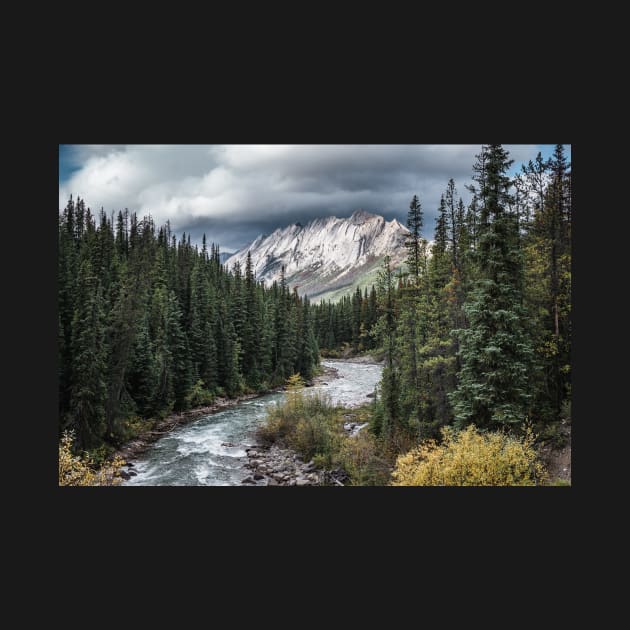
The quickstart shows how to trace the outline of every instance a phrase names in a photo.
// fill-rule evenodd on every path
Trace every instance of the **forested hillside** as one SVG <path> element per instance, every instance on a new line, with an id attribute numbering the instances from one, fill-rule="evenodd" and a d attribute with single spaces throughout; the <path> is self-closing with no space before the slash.
<path id="1" fill-rule="evenodd" d="M 484 145 L 473 167 L 472 203 L 465 207 L 451 178 L 441 198 L 431 251 L 423 234 L 428 232 L 419 198 L 413 197 L 408 214 L 407 270 L 394 273 L 386 260 L 376 291 L 359 293 L 336 304 L 325 303 L 316 307 L 316 330 L 320 347 L 330 349 L 344 343 L 357 350 L 380 348 L 387 360 L 372 425 L 374 434 L 404 441 L 440 437 L 440 429 L 449 424 L 461 429 L 471 423 L 483 429 L 512 428 L 517 431 L 529 420 L 541 435 L 552 434 L 558 421 L 570 419 L 571 381 L 571 170 L 560 144 L 551 159 L 530 161 L 515 178 L 507 175 L 512 162 L 501 145 Z"/>
<path id="2" fill-rule="evenodd" d="M 208 403 L 216 395 L 235 396 L 244 392 L 260 391 L 282 383 L 296 371 L 309 378 L 318 362 L 319 353 L 312 326 L 308 301 L 290 292 L 283 280 L 266 289 L 255 279 L 249 259 L 243 270 L 237 265 L 230 273 L 220 263 L 220 252 L 213 244 L 207 252 L 205 235 L 201 251 L 184 234 L 178 243 L 168 224 L 157 229 L 149 216 L 139 220 L 135 214 L 119 212 L 115 221 L 102 211 L 96 218 L 80 199 L 70 199 L 59 220 L 59 257 L 58 262 L 59 430 L 74 429 L 77 450 L 90 450 L 119 445 L 141 427 L 145 419 Z"/>
<path id="3" fill-rule="evenodd" d="M 317 466 L 344 473 L 346 482 L 361 485 L 532 485 L 546 481 L 539 458 L 541 441 L 549 449 L 571 439 L 571 168 L 561 144 L 547 161 L 540 153 L 514 176 L 511 157 L 501 144 L 483 145 L 472 167 L 469 204 L 464 202 L 448 170 L 435 224 L 427 226 L 421 199 L 413 195 L 408 210 L 403 250 L 390 253 L 406 264 L 395 267 L 386 255 L 376 285 L 332 301 L 312 303 L 287 286 L 284 266 L 279 280 L 268 287 L 255 276 L 251 255 L 229 268 L 222 264 L 218 246 L 194 246 L 185 234 L 178 240 L 167 224 L 157 229 L 152 219 L 127 212 L 93 215 L 82 199 L 70 199 L 59 217 L 59 431 L 69 469 L 73 452 L 90 451 L 101 459 L 145 429 L 155 418 L 209 404 L 216 397 L 265 392 L 290 380 L 294 386 L 312 378 L 321 355 L 337 357 L 367 352 L 383 362 L 382 378 L 373 394 L 377 374 L 352 413 L 321 398 L 302 398 L 293 390 L 285 407 L 273 407 L 257 434 L 264 444 L 280 442 Z M 236 439 L 230 435 L 218 452 L 228 457 Z M 355 419 L 356 434 L 345 429 L 348 417 Z M 326 234 L 318 229 L 318 243 L 326 250 Z M 372 215 L 354 214 L 355 222 L 376 219 Z M 311 224 L 334 225 L 338 220 Z"/>

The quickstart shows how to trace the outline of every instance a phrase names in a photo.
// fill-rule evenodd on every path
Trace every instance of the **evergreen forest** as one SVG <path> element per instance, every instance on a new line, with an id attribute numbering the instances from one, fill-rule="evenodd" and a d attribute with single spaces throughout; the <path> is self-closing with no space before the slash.
<path id="1" fill-rule="evenodd" d="M 289 288 L 284 278 L 268 287 L 255 277 L 250 258 L 244 268 L 222 266 L 217 244 L 192 245 L 190 236 L 173 234 L 168 223 L 156 227 L 152 218 L 124 210 L 108 215 L 102 210 L 94 215 L 81 198 L 71 198 L 59 216 L 58 259 L 59 436 L 72 431 L 75 451 L 108 454 L 125 443 L 153 419 L 209 404 L 216 398 L 268 392 L 298 374 L 308 383 L 319 371 L 320 357 L 350 357 L 367 353 L 383 362 L 382 378 L 368 412 L 369 432 L 381 450 L 394 458 L 429 440 L 451 442 L 473 425 L 480 431 L 522 436 L 531 429 L 539 436 L 555 436 L 560 423 L 571 423 L 571 166 L 560 144 L 548 160 L 539 155 L 511 176 L 512 160 L 502 144 L 483 145 L 475 159 L 468 203 L 464 203 L 454 180 L 445 181 L 435 225 L 426 225 L 422 199 L 415 195 L 410 201 L 407 218 L 406 265 L 394 269 L 386 256 L 375 285 L 342 297 L 338 302 L 313 303 Z"/>

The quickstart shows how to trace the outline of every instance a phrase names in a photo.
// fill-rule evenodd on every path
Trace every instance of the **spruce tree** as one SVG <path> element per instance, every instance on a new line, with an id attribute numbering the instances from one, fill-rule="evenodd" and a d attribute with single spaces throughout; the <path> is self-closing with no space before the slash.
<path id="1" fill-rule="evenodd" d="M 156 411 L 153 405 L 157 380 L 158 376 L 149 331 L 148 317 L 145 316 L 141 324 L 135 339 L 129 368 L 127 372 L 127 386 L 137 406 L 138 412 L 144 417 L 149 417 Z"/>
<path id="2" fill-rule="evenodd" d="M 421 270 L 421 235 L 423 223 L 423 218 L 421 206 L 417 195 L 414 195 L 410 204 L 407 220 L 407 227 L 410 233 L 406 240 L 405 245 L 407 249 L 407 263 L 412 277 L 417 286 Z"/>
<path id="3" fill-rule="evenodd" d="M 377 323 L 377 331 L 385 352 L 385 362 L 381 383 L 381 402 L 383 409 L 382 425 L 379 430 L 386 439 L 391 438 L 400 425 L 401 418 L 399 402 L 400 398 L 398 369 L 395 363 L 396 346 L 395 341 L 395 311 L 394 280 L 389 256 L 385 256 L 382 268 L 379 273 L 378 281 L 379 291 L 379 309 L 382 314 Z"/>
<path id="4" fill-rule="evenodd" d="M 445 228 L 450 236 L 450 246 L 452 269 L 459 269 L 459 254 L 458 241 L 460 225 L 458 222 L 459 215 L 456 204 L 456 190 L 454 180 L 451 178 L 448 183 L 444 199 L 444 203 L 447 214 L 447 219 L 445 223 Z"/>
<path id="5" fill-rule="evenodd" d="M 248 384 L 253 387 L 259 387 L 261 376 L 259 369 L 260 338 L 259 334 L 262 323 L 261 305 L 258 300 L 257 287 L 251 259 L 251 254 L 248 250 L 245 269 L 244 298 L 241 303 L 244 313 L 242 327 L 243 374 Z"/>
<path id="6" fill-rule="evenodd" d="M 172 360 L 174 406 L 175 410 L 183 410 L 186 405 L 186 398 L 193 383 L 189 346 L 182 324 L 182 314 L 174 291 L 170 291 L 168 299 L 166 318 L 166 339 Z"/>
<path id="7" fill-rule="evenodd" d="M 105 318 L 103 307 L 102 287 L 91 266 L 89 260 L 84 260 L 79 271 L 77 286 L 78 297 L 72 324 L 72 379 L 67 426 L 75 429 L 79 449 L 90 449 L 99 446 L 105 432 L 105 417 L 106 383 L 104 379 L 106 371 Z"/>
<path id="8" fill-rule="evenodd" d="M 525 324 L 525 311 L 522 306 L 521 284 L 522 264 L 518 242 L 519 236 L 515 219 L 507 211 L 511 198 L 509 191 L 511 183 L 506 173 L 512 162 L 501 145 L 489 145 L 484 153 L 484 178 L 481 193 L 483 218 L 478 248 L 478 260 L 481 278 L 464 306 L 470 327 L 455 331 L 461 343 L 460 354 L 461 364 L 458 387 L 450 397 L 454 407 L 457 425 L 461 427 L 473 422 L 484 429 L 521 423 L 526 419 L 530 400 L 529 379 L 532 351 Z"/>

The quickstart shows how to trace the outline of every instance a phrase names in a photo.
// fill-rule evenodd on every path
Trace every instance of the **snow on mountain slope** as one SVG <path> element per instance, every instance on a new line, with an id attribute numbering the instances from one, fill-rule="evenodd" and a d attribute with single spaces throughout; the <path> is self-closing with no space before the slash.
<path id="1" fill-rule="evenodd" d="M 290 288 L 297 287 L 299 293 L 318 300 L 333 295 L 337 298 L 344 292 L 361 285 L 361 278 L 367 276 L 374 277 L 374 271 L 382 262 L 385 255 L 391 256 L 393 266 L 400 266 L 406 255 L 404 243 L 409 231 L 395 219 L 388 222 L 381 216 L 358 210 L 349 218 L 339 218 L 332 216 L 317 219 L 303 226 L 298 223 L 275 231 L 269 236 L 260 235 L 250 245 L 231 256 L 225 263 L 230 270 L 237 261 L 244 272 L 248 252 L 250 252 L 256 278 L 264 280 L 267 285 L 280 280 L 282 266 L 285 265 L 285 277 Z"/>

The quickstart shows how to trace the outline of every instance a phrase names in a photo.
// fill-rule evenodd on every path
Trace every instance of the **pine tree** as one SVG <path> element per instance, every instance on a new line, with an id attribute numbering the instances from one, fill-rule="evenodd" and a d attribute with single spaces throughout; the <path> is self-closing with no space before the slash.
<path id="1" fill-rule="evenodd" d="M 412 277 L 416 285 L 418 284 L 420 273 L 421 275 L 421 235 L 423 223 L 423 218 L 421 206 L 417 195 L 414 195 L 410 204 L 407 220 L 407 227 L 410 232 L 405 243 L 407 250 L 407 263 Z"/>
<path id="2" fill-rule="evenodd" d="M 193 383 L 191 362 L 188 342 L 182 326 L 182 315 L 174 290 L 169 293 L 166 317 L 166 342 L 169 348 L 172 361 L 174 406 L 175 410 L 183 410 L 186 406 L 186 398 Z"/>
<path id="3" fill-rule="evenodd" d="M 394 288 L 392 270 L 390 264 L 390 256 L 385 256 L 382 268 L 379 273 L 378 281 L 379 293 L 379 309 L 382 314 L 379 318 L 376 329 L 384 348 L 386 361 L 381 382 L 381 402 L 383 409 L 383 416 L 380 431 L 388 440 L 399 427 L 401 421 L 399 403 L 400 396 L 398 371 L 394 359 L 396 350 L 395 337 Z"/>
<path id="4" fill-rule="evenodd" d="M 127 373 L 127 385 L 140 414 L 144 417 L 149 417 L 156 411 L 153 405 L 157 379 L 157 371 L 149 331 L 148 317 L 144 317 L 135 339 L 129 369 Z"/>
<path id="5" fill-rule="evenodd" d="M 543 422 L 552 422 L 560 419 L 564 402 L 570 395 L 570 327 L 571 295 L 570 206 L 570 174 L 562 145 L 557 145 L 552 158 L 544 163 L 539 159 L 524 169 L 524 174 L 529 183 L 535 202 L 532 221 L 525 240 L 524 250 L 527 261 L 526 304 L 536 323 L 533 327 L 537 356 L 536 362 L 541 369 L 536 389 L 536 417 Z"/>
<path id="6" fill-rule="evenodd" d="M 460 266 L 459 255 L 458 241 L 460 226 L 458 222 L 459 214 L 456 207 L 456 190 L 454 180 L 451 178 L 448 183 L 444 199 L 444 202 L 447 213 L 447 218 L 445 222 L 445 227 L 450 236 L 450 242 L 451 260 L 452 268 L 459 270 Z"/>
<path id="7" fill-rule="evenodd" d="M 508 213 L 510 180 L 506 173 L 512 161 L 501 145 L 489 145 L 484 155 L 484 179 L 480 197 L 484 200 L 478 256 L 481 278 L 464 307 L 471 328 L 456 331 L 461 344 L 460 354 L 461 364 L 458 387 L 450 397 L 455 409 L 457 425 L 462 426 L 472 422 L 484 429 L 524 422 L 527 416 L 530 396 L 528 387 L 532 350 L 524 323 L 525 314 L 520 293 L 522 266 L 518 241 L 519 236 L 514 216 Z"/>
<path id="8" fill-rule="evenodd" d="M 476 250 L 477 240 L 478 209 L 477 199 L 474 195 L 467 209 L 466 216 L 467 233 L 468 233 L 470 241 L 470 248 L 473 252 Z"/>
<path id="9" fill-rule="evenodd" d="M 258 299 L 257 289 L 250 252 L 248 250 L 245 271 L 244 296 L 242 306 L 244 313 L 242 328 L 243 374 L 248 384 L 254 387 L 259 387 L 261 376 L 259 369 L 260 338 L 259 333 L 262 322 L 261 306 Z"/>
<path id="10" fill-rule="evenodd" d="M 448 238 L 449 225 L 446 205 L 444 195 L 442 195 L 440 201 L 436 223 L 434 243 L 432 250 L 432 258 L 431 262 L 432 272 L 432 286 L 435 291 L 445 286 L 450 277 L 451 269 L 451 261 L 448 249 L 449 245 Z"/>
<path id="11" fill-rule="evenodd" d="M 213 292 L 206 271 L 206 263 L 203 256 L 196 259 L 192 272 L 191 285 L 191 305 L 190 324 L 188 328 L 189 333 L 190 353 L 194 380 L 201 378 L 206 388 L 212 390 L 216 385 L 216 346 L 214 336 L 214 328 L 215 320 Z"/>
<path id="12" fill-rule="evenodd" d="M 359 350 L 361 331 L 361 316 L 362 296 L 360 288 L 358 286 L 352 297 L 351 305 L 352 311 L 352 322 L 351 326 L 352 330 L 352 345 L 355 352 Z"/>
<path id="13" fill-rule="evenodd" d="M 59 232 L 58 245 L 59 249 L 58 264 L 58 309 L 60 333 L 58 353 L 60 364 L 63 368 L 60 374 L 59 391 L 59 407 L 61 416 L 68 408 L 69 400 L 69 392 L 72 376 L 72 365 L 73 361 L 71 337 L 72 333 L 72 323 L 77 295 L 77 271 L 79 260 L 74 241 L 75 230 L 74 225 L 74 203 L 71 195 L 59 222 Z"/>
<path id="14" fill-rule="evenodd" d="M 105 429 L 105 414 L 106 384 L 104 380 L 106 351 L 102 288 L 91 267 L 89 260 L 85 260 L 80 267 L 77 285 L 77 302 L 72 323 L 72 381 L 66 426 L 75 429 L 79 448 L 83 450 L 97 447 L 101 442 Z"/>

